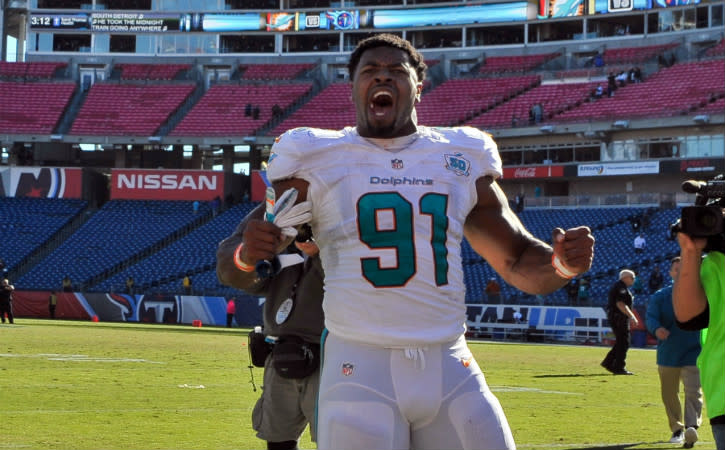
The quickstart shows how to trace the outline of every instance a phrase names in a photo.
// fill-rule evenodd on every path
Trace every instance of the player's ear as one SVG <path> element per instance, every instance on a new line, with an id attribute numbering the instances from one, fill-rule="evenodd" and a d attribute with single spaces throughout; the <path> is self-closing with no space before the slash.
<path id="1" fill-rule="evenodd" d="M 416 94 L 415 99 L 416 103 L 418 103 L 422 100 L 421 99 L 423 84 L 421 83 L 417 83 L 416 88 Z"/>

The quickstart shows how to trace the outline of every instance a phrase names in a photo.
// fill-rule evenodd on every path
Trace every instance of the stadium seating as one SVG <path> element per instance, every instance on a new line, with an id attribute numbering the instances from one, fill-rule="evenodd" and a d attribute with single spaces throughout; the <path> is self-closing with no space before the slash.
<path id="1" fill-rule="evenodd" d="M 550 241 L 552 230 L 556 227 L 568 228 L 584 224 L 590 227 L 596 239 L 594 264 L 586 276 L 591 284 L 590 288 L 592 304 L 596 306 L 605 306 L 608 292 L 620 269 L 629 268 L 642 275 L 645 283 L 654 265 L 659 265 L 664 274 L 668 272 L 667 261 L 678 252 L 677 242 L 669 239 L 669 224 L 673 223 L 679 215 L 678 209 L 654 209 L 617 207 L 590 209 L 528 209 L 518 215 L 523 223 L 539 240 Z M 563 305 L 569 303 L 564 288 L 548 295 L 537 297 L 522 292 L 505 283 L 485 261 L 475 253 L 465 239 L 462 246 L 464 270 L 467 291 L 466 301 L 472 303 L 485 302 L 486 298 L 483 290 L 489 278 L 496 278 L 501 286 L 502 298 L 508 303 Z M 647 214 L 651 223 L 642 230 L 647 240 L 646 252 L 639 254 L 634 252 L 633 241 L 636 234 L 629 219 Z M 646 292 L 636 297 L 641 301 L 646 299 Z"/>
<path id="2" fill-rule="evenodd" d="M 312 89 L 312 83 L 301 83 L 297 84 L 267 85 L 235 85 L 219 84 L 212 86 L 170 134 L 174 136 L 242 136 L 253 135 L 273 117 L 273 106 L 278 105 L 283 111 L 297 102 Z M 256 119 L 253 114 L 247 114 L 247 104 L 250 108 L 259 107 L 259 114 Z"/>
<path id="3" fill-rule="evenodd" d="M 28 80 L 37 79 L 51 79 L 58 69 L 67 67 L 67 62 L 12 62 L 0 61 L 0 78 L 13 79 L 24 79 Z"/>
<path id="4" fill-rule="evenodd" d="M 712 99 L 696 111 L 697 114 L 709 113 L 716 114 L 722 114 L 725 110 L 725 95 Z"/>
<path id="5" fill-rule="evenodd" d="M 444 82 L 424 94 L 421 101 L 416 107 L 419 123 L 434 126 L 447 126 L 460 124 L 474 116 L 502 102 L 536 86 L 540 83 L 540 78 L 536 75 L 517 76 L 496 78 L 452 79 Z"/>
<path id="6" fill-rule="evenodd" d="M 133 277 L 136 287 L 145 292 L 176 292 L 181 285 L 181 281 L 186 273 L 196 273 L 205 267 L 214 266 L 216 259 L 216 249 L 219 242 L 230 234 L 241 220 L 256 204 L 248 202 L 236 205 L 220 214 L 212 220 L 196 228 L 188 234 L 174 241 L 159 251 L 113 276 L 90 288 L 90 290 L 102 292 L 125 290 L 125 281 L 129 275 Z M 193 286 L 199 292 L 206 292 L 223 290 L 215 275 L 212 281 L 193 274 Z M 164 282 L 160 280 L 170 279 Z"/>
<path id="7" fill-rule="evenodd" d="M 0 133 L 25 133 L 48 134 L 52 133 L 59 122 L 76 88 L 75 83 L 63 82 L 29 82 L 8 81 L 0 83 Z"/>
<path id="8" fill-rule="evenodd" d="M 546 53 L 548 54 L 528 55 L 500 56 L 487 57 L 484 62 L 479 68 L 479 73 L 484 74 L 522 73 L 530 72 L 547 61 L 559 56 L 559 53 Z"/>
<path id="9" fill-rule="evenodd" d="M 248 80 L 292 80 L 298 77 L 307 71 L 315 67 L 315 64 L 305 63 L 287 63 L 285 64 L 266 64 L 244 65 L 240 66 L 241 73 L 241 79 Z"/>
<path id="10" fill-rule="evenodd" d="M 544 105 L 544 116 L 550 116 L 579 105 L 590 97 L 591 92 L 600 82 L 586 82 L 582 83 L 564 83 L 550 84 L 538 86 L 499 105 L 468 122 L 467 125 L 486 128 L 512 127 L 512 118 L 516 116 L 519 126 L 527 125 L 529 121 L 529 112 L 532 106 L 537 103 Z"/>
<path id="11" fill-rule="evenodd" d="M 603 58 L 605 65 L 609 66 L 619 64 L 641 64 L 662 54 L 666 51 L 677 47 L 679 43 L 670 43 L 668 44 L 634 47 L 607 49 L 603 52 Z"/>
<path id="12" fill-rule="evenodd" d="M 172 239 L 175 234 L 203 219 L 210 211 L 206 204 L 199 214 L 193 214 L 192 201 L 163 201 L 113 200 L 108 202 L 92 216 L 71 236 L 51 254 L 29 272 L 18 278 L 16 285 L 26 289 L 49 289 L 58 287 L 62 278 L 67 274 L 78 285 L 83 285 L 90 279 L 133 257 L 153 245 L 158 244 L 165 239 Z"/>
<path id="13" fill-rule="evenodd" d="M 57 232 L 75 217 L 80 214 L 86 205 L 86 201 L 70 199 L 32 198 L 22 197 L 0 197 L 0 241 L 2 245 L 0 249 L 0 256 L 5 262 L 7 267 L 11 269 L 46 242 Z"/>
<path id="14" fill-rule="evenodd" d="M 579 107 L 556 115 L 551 120 L 555 122 L 583 122 L 597 120 L 613 120 L 642 117 L 667 117 L 685 114 L 706 103 L 713 95 L 718 96 L 725 93 L 725 87 L 722 82 L 725 75 L 725 67 L 721 59 L 712 61 L 683 63 L 665 68 L 654 74 L 641 83 L 631 83 L 617 89 L 613 97 L 604 97 L 596 101 L 583 104 Z"/>
<path id="15" fill-rule="evenodd" d="M 191 202 L 115 200 L 107 203 L 44 260 L 13 282 L 20 289 L 56 289 L 66 273 L 78 287 L 90 292 L 117 292 L 125 290 L 125 279 L 132 275 L 139 293 L 181 293 L 181 278 L 190 272 L 196 294 L 233 296 L 239 291 L 219 284 L 214 270 L 216 246 L 256 204 L 251 202 L 236 205 L 213 218 L 206 203 L 198 214 L 193 214 Z M 679 217 L 679 209 L 610 207 L 606 208 L 528 209 L 518 214 L 522 222 L 537 238 L 548 241 L 553 227 L 567 228 L 585 224 L 591 228 L 596 239 L 594 265 L 586 275 L 591 284 L 592 305 L 605 305 L 607 292 L 621 268 L 630 268 L 642 276 L 644 286 L 655 264 L 666 274 L 669 259 L 678 253 L 677 243 L 669 238 L 669 225 Z M 4 241 L 2 257 L 11 268 L 45 242 L 74 217 L 84 210 L 86 203 L 79 200 L 13 198 L 0 198 L 0 214 L 7 219 L 0 226 L 0 239 Z M 489 278 L 496 278 L 501 286 L 503 301 L 507 303 L 565 305 L 568 301 L 565 289 L 540 297 L 523 293 L 509 285 L 463 240 L 462 255 L 467 303 L 486 302 L 484 288 Z M 645 216 L 649 219 L 649 225 L 642 228 L 648 243 L 644 253 L 635 253 L 633 247 L 634 232 L 631 219 Z M 646 289 L 636 297 L 642 303 L 648 294 Z M 96 280 L 92 286 L 87 283 L 92 279 Z"/>
<path id="16" fill-rule="evenodd" d="M 710 48 L 706 50 L 705 55 L 705 56 L 710 57 L 715 57 L 724 56 L 725 54 L 725 39 L 721 39 L 717 44 Z"/>
<path id="17" fill-rule="evenodd" d="M 190 69 L 192 67 L 188 64 L 118 64 L 115 67 L 121 70 L 121 80 L 173 80 L 182 72 Z"/>
<path id="18" fill-rule="evenodd" d="M 129 135 L 154 136 L 158 130 L 194 91 L 196 85 L 187 83 L 175 84 L 132 84 L 94 83 L 72 126 L 69 134 L 76 135 Z"/>
<path id="19" fill-rule="evenodd" d="M 328 86 L 303 105 L 289 117 L 271 131 L 270 135 L 279 135 L 290 129 L 302 126 L 332 129 L 340 129 L 346 126 L 353 126 L 355 122 L 355 114 L 351 99 L 351 89 L 349 83 L 336 83 Z"/>

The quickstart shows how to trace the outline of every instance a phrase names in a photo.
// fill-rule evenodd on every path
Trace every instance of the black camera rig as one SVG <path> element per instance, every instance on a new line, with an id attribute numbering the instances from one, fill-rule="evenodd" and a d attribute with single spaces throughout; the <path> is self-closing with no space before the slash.
<path id="1" fill-rule="evenodd" d="M 681 185 L 684 192 L 696 194 L 695 205 L 682 208 L 681 216 L 679 220 L 670 226 L 670 231 L 673 238 L 679 233 L 683 233 L 692 237 L 707 238 L 708 242 L 705 251 L 715 251 L 725 252 L 725 180 L 722 174 L 706 182 L 693 180 L 686 181 Z"/>

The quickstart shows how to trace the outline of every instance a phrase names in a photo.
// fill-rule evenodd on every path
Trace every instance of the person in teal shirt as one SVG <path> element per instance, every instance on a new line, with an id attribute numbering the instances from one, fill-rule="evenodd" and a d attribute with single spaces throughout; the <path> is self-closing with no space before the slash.
<path id="1" fill-rule="evenodd" d="M 700 333 L 696 331 L 686 331 L 677 326 L 674 314 L 672 300 L 672 284 L 658 290 L 649 298 L 646 315 L 646 325 L 649 332 L 657 337 L 657 361 L 661 390 L 661 396 L 668 419 L 671 432 L 670 443 L 685 443 L 685 448 L 692 448 L 698 437 L 697 430 L 701 424 L 703 400 L 699 372 L 696 362 L 701 350 L 700 341 Z M 677 256 L 671 260 L 669 273 L 673 280 L 679 273 L 681 258 Z M 682 408 L 679 396 L 679 381 L 682 380 L 685 396 L 684 422 Z"/>
<path id="2" fill-rule="evenodd" d="M 718 251 L 709 251 L 703 259 L 703 252 L 708 243 L 707 238 L 694 238 L 681 232 L 677 234 L 682 258 L 680 273 L 673 286 L 673 299 L 674 311 L 680 327 L 687 329 L 705 329 L 701 334 L 702 350 L 697 362 L 701 373 L 701 381 L 705 397 L 705 403 L 717 450 L 725 450 L 725 255 L 719 245 Z M 720 244 L 725 244 L 721 237 Z"/>

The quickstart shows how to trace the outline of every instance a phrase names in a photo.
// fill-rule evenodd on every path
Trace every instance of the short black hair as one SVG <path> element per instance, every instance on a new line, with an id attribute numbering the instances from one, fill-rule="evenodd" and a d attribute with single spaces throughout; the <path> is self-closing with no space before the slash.
<path id="1" fill-rule="evenodd" d="M 367 50 L 379 47 L 390 47 L 402 50 L 408 54 L 410 63 L 416 71 L 418 77 L 418 81 L 422 82 L 425 78 L 427 66 L 422 55 L 413 46 L 410 42 L 398 36 L 387 33 L 382 33 L 370 37 L 360 41 L 350 56 L 348 64 L 348 71 L 351 79 L 353 79 L 358 64 L 363 53 Z"/>

